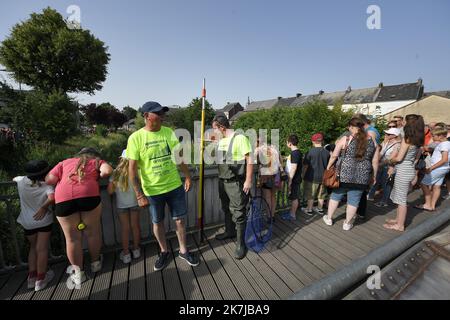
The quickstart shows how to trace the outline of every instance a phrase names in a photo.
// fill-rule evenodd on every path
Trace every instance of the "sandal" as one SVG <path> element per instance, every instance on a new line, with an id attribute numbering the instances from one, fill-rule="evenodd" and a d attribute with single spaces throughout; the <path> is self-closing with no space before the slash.
<path id="1" fill-rule="evenodd" d="M 388 224 L 396 224 L 397 222 L 397 220 L 395 219 L 387 219 L 384 221 Z"/>
<path id="2" fill-rule="evenodd" d="M 426 208 L 422 205 L 414 205 L 414 208 L 420 210 L 428 211 L 431 212 L 435 211 L 434 209 L 430 209 Z"/>

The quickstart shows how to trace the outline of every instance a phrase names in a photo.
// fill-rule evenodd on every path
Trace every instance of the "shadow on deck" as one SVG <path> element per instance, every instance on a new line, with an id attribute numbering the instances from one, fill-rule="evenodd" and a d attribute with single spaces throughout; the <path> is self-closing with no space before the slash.
<path id="1" fill-rule="evenodd" d="M 333 227 L 327 227 L 318 215 L 306 218 L 304 214 L 299 214 L 296 222 L 286 222 L 277 218 L 273 228 L 273 238 L 265 250 L 258 254 L 251 252 L 242 260 L 233 259 L 234 245 L 233 241 L 218 241 L 213 238 L 218 229 L 206 232 L 207 239 L 201 245 L 196 236 L 188 235 L 188 243 L 191 251 L 197 251 L 202 262 L 196 267 L 191 267 L 177 257 L 178 247 L 176 239 L 170 239 L 170 246 L 172 253 L 170 264 L 161 272 L 153 272 L 153 266 L 157 256 L 157 245 L 153 243 L 146 245 L 141 258 L 133 261 L 130 265 L 123 265 L 116 252 L 105 252 L 103 270 L 95 275 L 87 271 L 88 281 L 82 284 L 81 289 L 69 290 L 66 284 L 68 274 L 65 273 L 67 262 L 53 264 L 52 268 L 55 272 L 55 278 L 46 289 L 36 293 L 26 287 L 26 271 L 20 271 L 0 276 L 0 299 L 29 300 L 78 300 L 82 299 L 101 300 L 135 300 L 154 299 L 219 300 L 223 299 L 266 300 L 286 299 L 298 290 L 351 263 L 356 259 L 366 255 L 371 251 L 400 235 L 397 231 L 385 230 L 382 226 L 386 218 L 393 218 L 395 214 L 395 207 L 378 208 L 369 203 L 366 221 L 356 224 L 350 232 L 343 231 L 344 207 L 339 207 Z M 407 220 L 407 231 L 437 213 L 431 213 L 414 209 L 412 205 L 418 203 L 421 192 L 415 191 L 408 196 L 411 204 Z"/>

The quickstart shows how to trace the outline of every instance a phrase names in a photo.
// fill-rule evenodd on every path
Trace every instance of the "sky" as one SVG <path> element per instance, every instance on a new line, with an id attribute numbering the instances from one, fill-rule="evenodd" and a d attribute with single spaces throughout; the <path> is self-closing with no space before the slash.
<path id="1" fill-rule="evenodd" d="M 110 102 L 120 109 L 127 105 L 138 108 L 148 100 L 158 101 L 163 105 L 187 106 L 193 98 L 200 96 L 203 78 L 206 78 L 207 98 L 214 108 L 222 108 L 228 102 L 240 102 L 244 107 L 248 98 L 253 101 L 295 96 L 296 93 L 313 94 L 321 90 L 329 92 L 346 90 L 348 86 L 355 88 L 375 87 L 380 81 L 386 85 L 414 82 L 419 78 L 423 79 L 426 91 L 450 90 L 450 0 L 409 1 L 403 0 L 328 0 L 303 1 L 297 0 L 198 0 L 122 1 L 90 0 L 51 1 L 1 0 L 0 5 L 0 42 L 8 36 L 13 25 L 28 18 L 32 12 L 39 12 L 48 5 L 68 18 L 71 14 L 66 11 L 71 4 L 80 7 L 81 25 L 105 43 L 111 56 L 107 78 L 102 88 L 93 95 L 73 94 L 81 104 Z M 367 10 L 371 4 L 380 7 L 380 29 L 368 29 L 367 20 L 373 21 Z"/>

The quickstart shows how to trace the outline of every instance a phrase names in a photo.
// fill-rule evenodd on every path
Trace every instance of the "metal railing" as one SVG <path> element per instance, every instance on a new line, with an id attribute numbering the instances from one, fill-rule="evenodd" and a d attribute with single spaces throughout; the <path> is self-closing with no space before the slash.
<path id="1" fill-rule="evenodd" d="M 4 210 L 0 210 L 0 250 L 0 272 L 26 267 L 26 241 L 21 231 L 21 227 L 17 225 L 16 220 L 20 212 L 19 198 L 15 182 L 0 182 L 0 205 L 4 204 Z M 114 196 L 110 196 L 106 191 L 107 181 L 103 179 L 100 183 L 102 203 L 102 237 L 104 248 L 113 250 L 120 246 L 121 240 L 120 228 Z M 204 182 L 205 197 L 204 222 L 205 229 L 217 227 L 223 224 L 224 219 L 220 204 L 218 188 L 218 172 L 217 167 L 205 169 Z M 199 178 L 195 170 L 192 174 L 192 182 L 191 191 L 186 194 L 186 201 L 188 209 L 186 220 L 186 228 L 188 232 L 197 232 L 198 196 Z M 59 260 L 65 258 L 65 238 L 59 225 L 56 221 L 52 234 L 53 243 L 58 245 L 50 246 L 50 261 Z M 141 240 L 143 244 L 154 241 L 150 216 L 147 209 L 141 209 L 140 221 L 141 227 Z M 277 195 L 277 209 L 286 208 L 288 204 L 287 193 L 287 184 L 285 183 L 282 189 Z M 175 235 L 175 224 L 168 213 L 166 214 L 165 225 L 170 237 Z M 2 239 L 6 239 L 6 243 L 2 243 Z M 253 192 L 256 192 L 255 182 Z M 2 191 L 7 188 L 8 192 Z"/>

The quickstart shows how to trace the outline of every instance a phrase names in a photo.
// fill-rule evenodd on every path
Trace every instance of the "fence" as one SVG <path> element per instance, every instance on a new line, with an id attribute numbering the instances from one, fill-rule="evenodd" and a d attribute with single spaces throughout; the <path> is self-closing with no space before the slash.
<path id="1" fill-rule="evenodd" d="M 17 193 L 15 182 L 0 182 L 0 205 L 3 204 L 4 210 L 3 215 L 0 210 L 0 273 L 15 268 L 22 268 L 26 266 L 27 242 L 24 238 L 22 228 L 16 224 L 16 219 L 20 212 L 19 197 Z M 102 237 L 104 246 L 111 249 L 120 246 L 121 239 L 120 228 L 114 196 L 110 196 L 106 191 L 107 181 L 100 181 L 102 204 Z M 205 199 L 204 204 L 204 228 L 216 227 L 223 223 L 223 213 L 221 209 L 218 188 L 218 171 L 215 167 L 205 169 L 204 180 Z M 187 232 L 197 231 L 198 199 L 199 178 L 197 172 L 192 172 L 192 184 L 191 189 L 186 195 L 188 213 L 185 221 Z M 65 259 L 65 248 L 64 237 L 58 223 L 55 223 L 50 248 L 50 260 Z M 141 209 L 141 235 L 143 243 L 153 241 L 153 237 L 150 216 L 147 209 Z M 287 194 L 287 184 L 284 184 L 283 188 L 277 195 L 277 209 L 284 208 L 288 205 Z M 167 213 L 164 224 L 169 233 L 175 233 L 175 224 Z M 253 193 L 258 191 L 253 187 Z"/>

